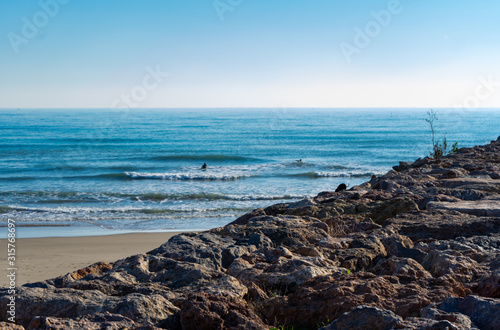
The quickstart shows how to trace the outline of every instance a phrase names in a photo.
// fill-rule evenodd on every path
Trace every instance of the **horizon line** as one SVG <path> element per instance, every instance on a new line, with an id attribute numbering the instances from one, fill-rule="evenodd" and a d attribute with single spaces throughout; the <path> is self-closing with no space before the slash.
<path id="1" fill-rule="evenodd" d="M 462 110 L 466 111 L 483 110 L 499 110 L 500 107 L 479 107 L 469 108 L 439 107 L 407 107 L 403 106 L 399 107 L 380 107 L 382 106 L 374 107 L 314 107 L 274 106 L 264 107 L 238 106 L 233 107 L 160 107 L 128 108 L 98 107 L 0 107 L 0 110 L 95 110 L 126 110 L 130 111 L 135 110 L 160 110 L 189 109 L 220 109 L 218 110 L 231 109 L 325 109 L 323 110 L 332 109 L 378 109 L 382 110 L 403 109 L 417 109 L 421 110 L 430 109 L 453 110 Z"/>

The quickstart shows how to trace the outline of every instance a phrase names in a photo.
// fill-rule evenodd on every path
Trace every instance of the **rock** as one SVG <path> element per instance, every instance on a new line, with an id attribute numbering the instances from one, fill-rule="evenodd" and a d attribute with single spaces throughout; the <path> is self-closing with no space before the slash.
<path id="1" fill-rule="evenodd" d="M 106 301 L 106 296 L 100 292 L 90 291 L 79 292 L 68 289 L 60 289 L 52 291 L 48 291 L 40 288 L 32 288 L 28 289 L 19 289 L 16 295 L 16 322 L 21 325 L 27 328 L 35 316 L 50 316 L 70 318 L 74 318 L 83 315 L 89 315 L 103 311 L 103 307 Z M 4 296 L 0 298 L 0 306 L 1 310 L 7 310 L 8 299 Z"/>
<path id="2" fill-rule="evenodd" d="M 302 217 L 287 215 L 280 215 L 276 216 L 262 216 L 251 219 L 245 227 L 240 228 L 240 235 L 243 237 L 250 234 L 259 233 L 265 235 L 275 244 L 287 247 L 294 247 L 313 244 L 328 236 L 328 226 L 317 219 L 309 217 Z"/>
<path id="3" fill-rule="evenodd" d="M 267 250 L 272 248 L 273 247 L 273 243 L 267 236 L 260 234 L 253 234 L 248 240 L 248 244 L 254 245 L 259 249 Z"/>
<path id="4" fill-rule="evenodd" d="M 282 257 L 287 258 L 291 258 L 294 256 L 293 255 L 290 251 L 290 250 L 285 247 L 281 246 L 278 247 L 272 250 L 267 250 L 266 253 L 266 257 L 269 261 L 273 263 L 277 261 L 278 261 L 278 259 Z"/>
<path id="5" fill-rule="evenodd" d="M 469 316 L 474 324 L 481 329 L 492 330 L 500 329 L 500 299 L 484 298 L 472 295 L 470 295 L 464 298 L 449 298 L 435 307 L 441 310 L 450 313 L 461 313 Z"/>
<path id="6" fill-rule="evenodd" d="M 458 313 L 447 313 L 434 309 L 424 308 L 423 310 L 427 312 L 421 317 L 410 317 L 403 320 L 401 317 L 388 310 L 369 306 L 361 305 L 349 312 L 345 313 L 329 325 L 319 330 L 332 330 L 351 329 L 355 330 L 378 329 L 382 330 L 397 329 L 455 329 L 460 330 L 477 329 L 466 315 Z"/>
<path id="7" fill-rule="evenodd" d="M 49 291 L 39 288 L 27 288 L 18 290 L 16 301 L 16 321 L 21 325 L 28 328 L 36 316 L 44 317 L 65 318 L 75 319 L 101 313 L 119 314 L 141 324 L 153 325 L 168 319 L 173 315 L 178 312 L 179 309 L 162 296 L 158 295 L 147 296 L 140 294 L 133 294 L 123 297 L 125 298 L 108 296 L 98 291 L 82 291 L 70 289 L 57 289 L 53 291 Z M 3 297 L 0 300 L 0 306 L 5 310 L 7 302 Z"/>
<path id="8" fill-rule="evenodd" d="M 371 269 L 371 273 L 372 272 L 379 275 L 389 275 L 408 278 L 411 279 L 419 278 L 424 279 L 431 279 L 432 275 L 420 264 L 413 259 L 407 258 L 400 258 L 393 256 L 389 258 L 381 260 L 375 267 Z"/>
<path id="9" fill-rule="evenodd" d="M 137 293 L 133 293 L 126 296 L 117 303 L 115 307 L 109 310 L 114 314 L 122 315 L 131 319 L 139 321 L 139 322 L 153 325 L 165 322 L 174 315 L 179 312 L 179 309 L 161 295 L 150 295 L 146 296 Z"/>
<path id="10" fill-rule="evenodd" d="M 486 191 L 491 192 L 497 192 L 500 188 L 500 181 L 495 179 L 487 178 L 488 179 L 482 178 L 459 178 L 455 179 L 440 180 L 442 187 L 448 188 L 467 187 L 470 189 L 474 189 Z"/>
<path id="11" fill-rule="evenodd" d="M 388 255 L 405 258 L 411 258 L 417 261 L 421 261 L 425 257 L 425 253 L 418 249 L 415 249 L 412 241 L 409 237 L 401 235 L 391 235 L 391 236 L 383 238 L 382 242 L 386 250 Z"/>
<path id="12" fill-rule="evenodd" d="M 237 300 L 218 295 L 200 294 L 190 295 L 188 299 L 184 301 L 181 307 L 180 317 L 180 321 L 182 329 L 198 329 L 202 330 L 223 329 L 268 329 L 270 326 L 265 325 L 259 317 L 249 309 L 247 304 L 242 300 Z"/>
<path id="13" fill-rule="evenodd" d="M 496 298 L 500 298 L 500 270 L 496 270 L 494 273 L 481 279 L 478 284 L 477 292 L 483 296 L 487 297 Z"/>
<path id="14" fill-rule="evenodd" d="M 84 268 L 68 274 L 64 276 L 59 277 L 53 281 L 53 285 L 60 287 L 66 286 L 75 281 L 77 281 L 89 275 L 95 274 L 96 275 L 102 274 L 112 269 L 112 265 L 108 263 L 102 262 L 98 262 L 96 263 Z"/>
<path id="15" fill-rule="evenodd" d="M 304 246 L 294 250 L 294 254 L 295 253 L 302 256 L 309 257 L 319 257 L 323 259 L 323 256 L 321 252 L 315 247 L 308 246 Z"/>
<path id="16" fill-rule="evenodd" d="M 393 168 L 395 171 L 400 172 L 408 169 L 409 167 L 410 169 L 411 164 L 407 162 L 399 162 L 399 165 L 397 166 L 393 166 Z"/>
<path id="17" fill-rule="evenodd" d="M 349 312 L 343 314 L 335 321 L 328 326 L 320 329 L 323 330 L 334 330 L 341 329 L 364 330 L 370 329 L 373 330 L 380 330 L 391 329 L 397 324 L 403 321 L 401 317 L 388 310 L 362 305 L 360 305 Z"/>
<path id="18" fill-rule="evenodd" d="M 491 217 L 500 217 L 500 200 L 482 200 L 480 201 L 471 201 L 449 202 L 431 202 L 427 204 L 427 209 L 432 210 L 448 210 L 461 212 L 478 216 Z"/>
<path id="19" fill-rule="evenodd" d="M 233 276 L 247 285 L 254 283 L 265 291 L 281 291 L 292 292 L 298 286 L 314 277 L 334 274 L 343 275 L 348 273 L 346 269 L 339 268 L 335 262 L 318 258 L 286 258 L 282 257 L 275 260 L 269 260 L 273 263 L 258 262 L 260 263 L 251 263 L 242 258 L 235 261 L 228 270 L 228 274 Z"/>
<path id="20" fill-rule="evenodd" d="M 454 327 L 460 329 L 478 329 L 467 315 L 460 313 L 448 313 L 443 311 L 436 308 L 429 307 L 424 308 L 421 312 L 421 317 L 424 318 L 439 321 L 446 321 L 451 323 L 450 328 Z"/>
<path id="21" fill-rule="evenodd" d="M 260 209 L 256 209 L 238 218 L 229 224 L 232 225 L 245 225 L 248 221 L 249 220 L 255 217 L 260 216 L 266 215 L 266 213 L 263 209 L 259 208 Z"/>
<path id="22" fill-rule="evenodd" d="M 75 280 L 78 280 L 83 278 L 91 274 L 101 274 L 108 271 L 112 269 L 112 265 L 108 263 L 103 262 L 99 262 L 90 266 L 76 271 L 76 272 L 68 274 Z"/>
<path id="23" fill-rule="evenodd" d="M 433 276 L 438 277 L 449 274 L 459 275 L 460 279 L 463 281 L 470 281 L 476 273 L 476 271 L 479 267 L 478 263 L 456 251 L 449 250 L 441 251 L 434 250 L 429 253 L 422 262 L 422 266 L 432 274 Z"/>
<path id="24" fill-rule="evenodd" d="M 278 215 L 283 214 L 287 211 L 288 207 L 288 204 L 284 203 L 282 204 L 278 204 L 272 205 L 264 209 L 265 214 L 267 215 L 274 216 Z"/>
<path id="25" fill-rule="evenodd" d="M 459 169 L 452 169 L 445 173 L 445 178 L 459 178 L 464 176 L 465 174 L 466 176 L 467 171 Z"/>
<path id="26" fill-rule="evenodd" d="M 372 218 L 375 223 L 382 224 L 385 220 L 393 217 L 399 214 L 414 211 L 418 211 L 418 207 L 416 203 L 412 200 L 408 198 L 398 198 L 392 199 L 375 208 L 371 210 Z"/>
<path id="27" fill-rule="evenodd" d="M 385 201 L 393 198 L 394 196 L 393 194 L 384 190 L 373 190 L 364 195 L 364 198 L 366 198 L 377 201 Z"/>
<path id="28" fill-rule="evenodd" d="M 441 240 L 452 239 L 463 236 L 467 237 L 490 234 L 500 231 L 500 218 L 484 218 L 453 211 L 437 210 L 435 211 L 423 211 L 416 213 L 403 214 L 388 220 L 385 224 L 386 227 L 396 230 L 402 235 L 408 236 L 412 241 L 427 240 Z"/>
<path id="29" fill-rule="evenodd" d="M 214 233 L 207 232 L 198 234 L 183 234 L 172 237 L 168 242 L 151 253 L 160 253 L 164 256 L 179 261 L 188 262 L 198 264 L 214 270 L 220 271 L 228 267 L 236 257 L 252 251 L 255 249 L 254 247 L 237 245 L 235 239 L 228 237 L 223 237 Z"/>
<path id="30" fill-rule="evenodd" d="M 74 320 L 65 318 L 47 317 L 41 316 L 35 317 L 28 327 L 28 329 L 103 329 L 131 329 L 142 328 L 142 327 L 130 319 L 119 315 L 107 313 L 103 314 L 99 313 L 94 315 L 76 319 Z M 147 328 L 152 330 L 161 328 L 152 326 Z"/>
<path id="31" fill-rule="evenodd" d="M 315 199 L 307 198 L 298 202 L 294 203 L 288 205 L 288 209 L 302 208 L 306 207 L 315 206 L 318 204 L 313 200 Z"/>
<path id="32" fill-rule="evenodd" d="M 0 327 L 1 329 L 12 330 L 24 330 L 25 328 L 19 325 L 13 324 L 15 323 L 7 322 L 0 322 Z"/>
<path id="33" fill-rule="evenodd" d="M 377 276 L 368 272 L 338 277 L 334 276 L 324 276 L 316 277 L 304 283 L 295 291 L 287 295 L 285 299 L 274 301 L 263 311 L 265 319 L 272 320 L 276 318 L 278 324 L 307 329 L 313 329 L 316 324 L 336 319 L 346 312 L 350 311 L 360 305 L 365 305 L 387 309 L 404 318 L 411 316 L 419 316 L 421 309 L 434 302 L 440 302 L 450 296 L 455 296 L 460 289 L 456 284 L 445 280 L 415 278 L 411 280 L 405 276 L 401 277 L 395 276 Z"/>

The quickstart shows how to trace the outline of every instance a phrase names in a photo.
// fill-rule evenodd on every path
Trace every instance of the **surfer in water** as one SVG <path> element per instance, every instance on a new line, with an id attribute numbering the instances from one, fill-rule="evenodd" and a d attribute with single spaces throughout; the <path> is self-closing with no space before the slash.
<path id="1" fill-rule="evenodd" d="M 205 163 L 201 166 L 201 170 L 206 170 L 207 168 L 207 164 Z"/>

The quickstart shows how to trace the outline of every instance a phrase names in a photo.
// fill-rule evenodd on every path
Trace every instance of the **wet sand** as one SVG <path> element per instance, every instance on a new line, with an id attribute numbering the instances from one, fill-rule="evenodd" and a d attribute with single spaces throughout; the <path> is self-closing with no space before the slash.
<path id="1" fill-rule="evenodd" d="M 16 282 L 17 286 L 24 284 L 45 280 L 69 273 L 99 261 L 112 262 L 132 255 L 145 253 L 158 247 L 179 232 L 165 232 L 163 233 L 145 233 L 79 237 L 31 238 L 25 238 L 17 239 L 15 243 L 16 253 Z M 7 239 L 0 239 L 2 258 L 1 270 L 5 275 L 1 276 L 0 287 L 8 287 L 7 252 Z"/>

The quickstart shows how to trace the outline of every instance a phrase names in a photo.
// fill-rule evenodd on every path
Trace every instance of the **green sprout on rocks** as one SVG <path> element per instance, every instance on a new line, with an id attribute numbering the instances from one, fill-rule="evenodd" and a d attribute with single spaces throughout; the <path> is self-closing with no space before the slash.
<path id="1" fill-rule="evenodd" d="M 454 154 L 458 152 L 459 151 L 458 142 L 455 142 L 452 146 L 452 148 L 450 152 L 450 154 Z"/>
<path id="2" fill-rule="evenodd" d="M 316 327 L 319 329 L 320 328 L 328 326 L 331 323 L 328 317 L 327 320 L 323 322 L 319 323 L 317 323 Z"/>
<path id="3" fill-rule="evenodd" d="M 437 159 L 443 156 L 455 153 L 457 153 L 459 149 L 458 146 L 458 142 L 456 142 L 452 145 L 451 150 L 448 150 L 448 145 L 446 137 L 443 137 L 442 141 L 438 141 L 435 136 L 436 132 L 435 122 L 437 121 L 437 116 L 435 111 L 432 109 L 427 112 L 427 118 L 423 118 L 429 125 L 431 130 L 432 142 L 432 150 L 430 154 L 431 158 Z"/>
<path id="4" fill-rule="evenodd" d="M 279 325 L 279 326 L 271 328 L 270 330 L 294 330 L 294 327 L 293 326 L 291 327 L 290 328 L 283 325 Z"/>

